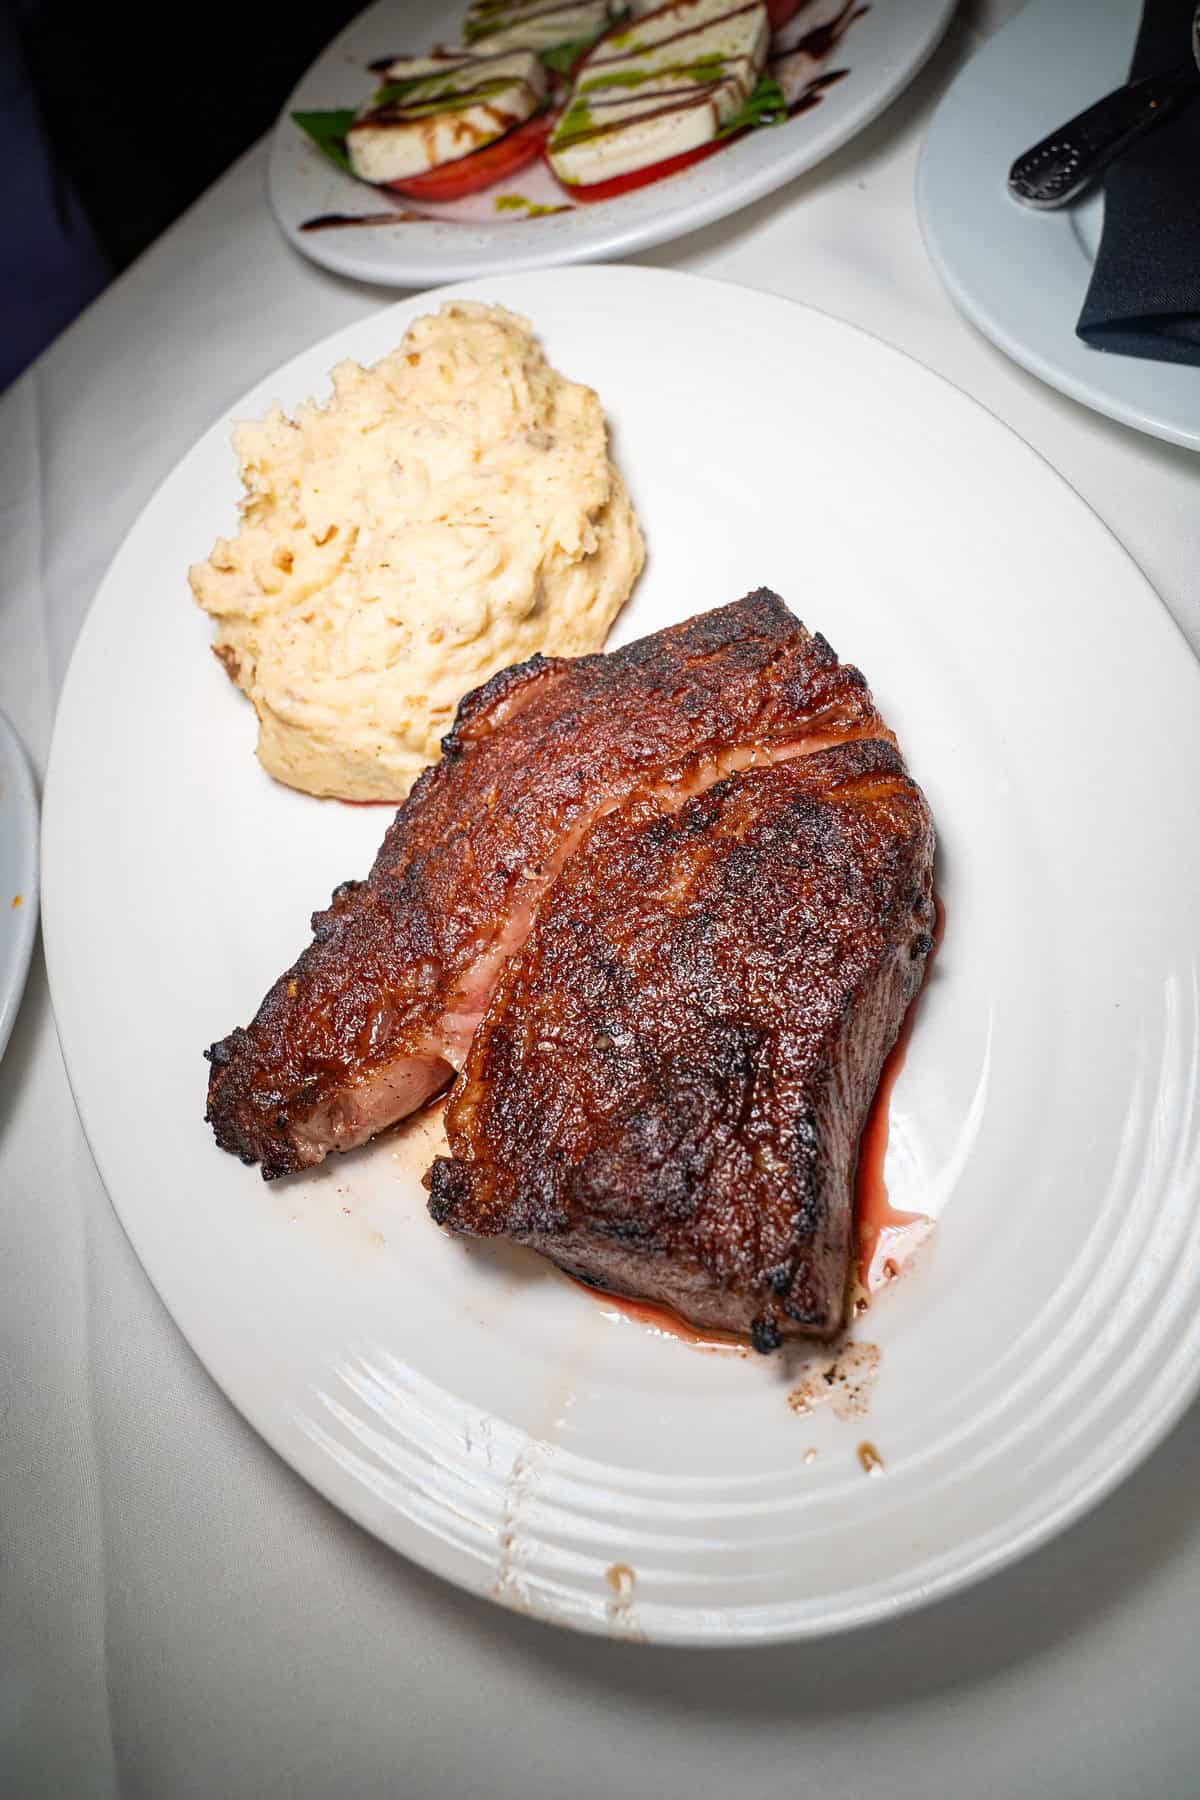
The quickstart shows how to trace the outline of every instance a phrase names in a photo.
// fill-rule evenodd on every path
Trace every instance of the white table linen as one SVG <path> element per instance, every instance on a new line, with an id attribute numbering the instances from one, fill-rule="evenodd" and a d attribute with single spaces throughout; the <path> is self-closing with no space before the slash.
<path id="1" fill-rule="evenodd" d="M 311 1491 L 259 1441 L 199 1367 L 139 1267 L 93 1167 L 65 1079 L 39 951 L 0 1080 L 0 1790 L 23 1796 L 395 1796 L 540 1800 L 646 1793 L 706 1800 L 773 1791 L 855 1800 L 1030 1794 L 1097 1800 L 1196 1793 L 1195 1621 L 1200 1615 L 1200 1411 L 1194 1409 L 1144 1468 L 1081 1525 L 1008 1572 L 924 1613 L 824 1643 L 749 1652 L 662 1651 L 575 1637 L 458 1593 L 383 1549 Z M 120 539 L 177 457 L 243 389 L 296 351 L 396 297 L 325 274 L 287 249 L 266 210 L 259 143 L 84 315 L 0 402 L 0 698 L 44 773 L 55 698 L 83 613 Z M 1197 459 L 1079 408 L 1012 365 L 956 315 L 923 254 L 911 193 L 917 153 L 932 107 L 974 44 L 1015 10 L 1010 0 L 975 0 L 911 90 L 870 130 L 782 193 L 644 259 L 794 296 L 865 327 L 939 371 L 1008 422 L 1073 483 L 1141 563 L 1195 649 L 1199 650 Z M 1080 727 L 1120 730 L 1119 695 L 1111 718 Z"/>

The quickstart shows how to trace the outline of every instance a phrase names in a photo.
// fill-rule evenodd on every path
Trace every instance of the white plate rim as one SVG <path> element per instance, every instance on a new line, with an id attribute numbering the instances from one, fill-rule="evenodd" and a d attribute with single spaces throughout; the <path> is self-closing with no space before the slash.
<path id="1" fill-rule="evenodd" d="M 915 0 L 923 18 L 911 53 L 860 95 L 852 79 L 827 95 L 794 144 L 758 168 L 750 163 L 736 179 L 720 181 L 704 169 L 730 168 L 726 155 L 667 184 L 667 203 L 646 213 L 640 204 L 631 217 L 620 201 L 597 205 L 554 220 L 512 221 L 471 231 L 472 238 L 487 234 L 483 245 L 457 244 L 449 232 L 467 227 L 389 227 L 383 255 L 373 253 L 373 229 L 304 233 L 298 227 L 312 209 L 294 204 L 287 159 L 296 130 L 289 117 L 314 74 L 341 56 L 343 41 L 362 30 L 367 15 L 360 15 L 321 52 L 289 95 L 272 130 L 267 180 L 268 198 L 279 228 L 294 249 L 324 267 L 359 280 L 413 288 L 493 274 L 523 272 L 580 261 L 614 258 L 649 249 L 724 218 L 770 194 L 823 161 L 869 125 L 911 84 L 938 46 L 954 13 L 956 0 Z M 870 45 L 871 11 L 851 27 L 846 60 L 864 35 Z M 369 191 L 349 177 L 340 177 L 352 208 Z M 546 231 L 547 225 L 572 227 L 556 245 Z M 896 0 L 872 0 L 876 10 Z"/>
<path id="2" fill-rule="evenodd" d="M 32 768 L 23 744 L 7 715 L 0 710 L 0 811 L 13 807 L 18 844 L 13 858 L 17 880 L 14 895 L 0 892 L 0 905 L 7 913 L 12 932 L 10 952 L 0 967 L 0 1059 L 5 1053 L 24 992 L 37 931 L 39 906 L 38 800 Z M 13 910 L 12 901 L 16 893 L 21 896 L 21 905 Z"/>
<path id="3" fill-rule="evenodd" d="M 656 1632 L 654 1643 L 710 1647 L 819 1638 L 909 1612 L 987 1578 L 1039 1547 L 1102 1500 L 1152 1452 L 1200 1391 L 1200 1364 L 1191 1341 L 1179 1340 L 1174 1357 L 1160 1366 L 1154 1401 L 1135 1424 L 1125 1421 L 1118 1454 L 1107 1456 L 1074 1491 L 986 1551 L 940 1571 L 897 1599 L 878 1601 L 813 1622 L 782 1624 L 730 1635 L 682 1631 Z M 1079 506 L 1146 602 L 1146 625 L 1200 678 L 1185 640 L 1140 568 L 1077 491 L 1016 432 L 952 382 L 859 327 L 788 300 L 741 288 L 741 284 L 661 270 L 617 268 L 557 272 L 741 290 L 757 304 L 813 314 L 899 363 L 913 366 L 965 404 L 977 422 L 984 418 L 1038 461 L 1042 475 Z M 55 871 L 62 792 L 68 792 L 66 729 L 74 687 L 81 685 L 99 610 L 90 610 L 74 650 L 63 691 L 47 775 L 43 843 L 43 912 L 51 992 L 58 1018 L 62 993 L 56 977 L 65 925 Z M 116 1196 L 113 1204 L 147 1273 L 193 1349 L 227 1397 L 281 1457 L 343 1511 L 386 1542 L 390 1541 L 356 1491 L 330 1493 L 327 1463 L 282 1428 L 282 1421 L 237 1393 L 180 1314 L 168 1290 L 144 1259 Z M 489 1587 L 469 1578 L 439 1546 L 426 1544 L 419 1553 L 401 1550 L 465 1591 L 486 1596 Z M 351 354 L 357 325 L 336 331 L 290 360 L 265 380 L 282 379 L 291 365 L 318 354 L 328 363 L 339 354 Z M 95 1120 L 89 1129 L 89 1104 L 76 1085 L 72 1054 L 64 1037 L 64 1057 L 83 1128 L 104 1177 Z M 384 309 L 399 314 L 460 295 L 475 298 L 486 284 L 472 281 Z M 168 474 L 127 535 L 132 540 L 178 468 Z M 246 396 L 210 428 L 217 431 L 245 410 Z M 589 1632 L 605 1629 L 587 1619 L 550 1618 Z M 1200 1319 L 1193 1334 L 1200 1344 Z"/>

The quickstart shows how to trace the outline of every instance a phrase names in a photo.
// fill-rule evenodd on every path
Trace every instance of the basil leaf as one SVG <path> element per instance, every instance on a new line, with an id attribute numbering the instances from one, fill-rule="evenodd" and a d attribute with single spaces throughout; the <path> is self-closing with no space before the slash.
<path id="1" fill-rule="evenodd" d="M 785 121 L 787 117 L 787 101 L 779 85 L 772 77 L 764 76 L 758 82 L 745 102 L 726 122 L 717 134 L 720 139 L 744 129 L 774 126 Z"/>
<path id="2" fill-rule="evenodd" d="M 539 51 L 539 59 L 543 65 L 560 74 L 567 75 L 580 55 L 589 49 L 595 40 L 590 38 L 567 42 Z"/>
<path id="3" fill-rule="evenodd" d="M 347 152 L 345 140 L 347 132 L 355 120 L 356 114 L 353 110 L 294 112 L 290 117 L 313 141 L 321 152 L 343 171 L 353 173 Z"/>

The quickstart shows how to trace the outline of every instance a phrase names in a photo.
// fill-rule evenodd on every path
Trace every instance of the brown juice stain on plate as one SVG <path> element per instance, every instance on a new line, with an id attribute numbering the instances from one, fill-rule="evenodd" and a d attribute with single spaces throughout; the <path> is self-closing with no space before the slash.
<path id="1" fill-rule="evenodd" d="M 491 1596 L 519 1610 L 529 1609 L 530 1599 L 521 1566 L 523 1549 L 521 1525 L 523 1511 L 532 1485 L 550 1448 L 532 1437 L 518 1451 L 505 1482 L 503 1508 L 498 1530 L 498 1556 Z"/>
<path id="2" fill-rule="evenodd" d="M 624 1563 L 613 1563 L 606 1571 L 606 1580 L 611 1591 L 611 1596 L 607 1603 L 606 1610 L 609 1622 L 618 1635 L 636 1641 L 645 1641 L 644 1635 L 637 1626 L 634 1605 L 636 1574 L 632 1567 Z"/>
<path id="3" fill-rule="evenodd" d="M 23 895 L 19 893 L 14 896 L 11 904 L 13 910 L 19 909 L 23 903 Z"/>
<path id="4" fill-rule="evenodd" d="M 884 1460 L 875 1445 L 868 1441 L 864 1441 L 857 1447 L 857 1459 L 865 1474 L 874 1475 L 881 1473 L 885 1467 Z"/>
<path id="5" fill-rule="evenodd" d="M 788 1394 L 787 1401 L 790 1410 L 804 1417 L 826 1406 L 831 1408 L 835 1417 L 843 1421 L 864 1416 L 868 1412 L 881 1361 L 879 1347 L 870 1343 L 853 1342 L 845 1344 L 831 1360 L 818 1362 Z"/>
<path id="6" fill-rule="evenodd" d="M 896 1277 L 934 1225 L 927 1215 L 901 1211 L 891 1206 L 884 1170 L 889 1130 L 889 1111 L 893 1090 L 904 1066 L 918 1008 L 945 933 L 945 910 L 935 895 L 933 943 L 927 959 L 922 984 L 906 1012 L 897 1038 L 884 1063 L 879 1082 L 860 1139 L 855 1178 L 855 1216 L 858 1247 L 855 1312 L 862 1312 L 870 1303 L 870 1297 Z"/>
<path id="7" fill-rule="evenodd" d="M 636 1582 L 635 1572 L 629 1565 L 622 1563 L 614 1563 L 606 1570 L 606 1577 L 616 1602 L 624 1602 L 632 1599 Z"/>
<path id="8" fill-rule="evenodd" d="M 659 1303 L 632 1298 L 594 1285 L 578 1276 L 568 1274 L 568 1279 L 595 1301 L 634 1322 L 647 1326 L 660 1336 L 670 1337 L 695 1349 L 733 1353 L 744 1357 L 750 1355 L 746 1338 L 719 1329 L 693 1326 L 669 1308 Z"/>

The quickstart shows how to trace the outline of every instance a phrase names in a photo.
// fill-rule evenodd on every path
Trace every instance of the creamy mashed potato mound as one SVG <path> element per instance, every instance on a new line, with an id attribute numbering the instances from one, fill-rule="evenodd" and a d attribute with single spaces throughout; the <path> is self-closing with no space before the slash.
<path id="1" fill-rule="evenodd" d="M 457 302 L 415 322 L 397 349 L 369 369 L 347 360 L 332 371 L 333 399 L 237 426 L 233 437 L 245 487 L 240 531 L 189 572 L 195 599 L 218 622 L 213 648 L 259 715 L 258 756 L 272 777 L 315 795 L 398 802 L 437 752 L 460 698 L 497 670 L 535 653 L 573 656 L 597 650 L 645 559 L 641 535 L 626 489 L 610 457 L 599 397 L 550 368 L 525 319 L 500 307 Z"/>

